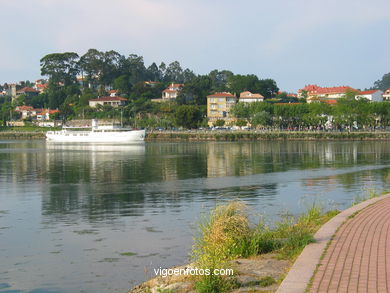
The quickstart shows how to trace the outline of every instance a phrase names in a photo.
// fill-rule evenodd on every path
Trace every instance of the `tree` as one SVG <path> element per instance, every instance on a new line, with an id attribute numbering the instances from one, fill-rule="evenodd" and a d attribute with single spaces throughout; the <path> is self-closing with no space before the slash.
<path id="1" fill-rule="evenodd" d="M 176 108 L 175 114 L 174 112 L 175 123 L 179 126 L 181 126 L 187 128 L 196 128 L 201 121 L 202 121 L 202 114 L 198 107 L 194 105 L 181 105 Z"/>
<path id="2" fill-rule="evenodd" d="M 388 73 L 383 75 L 382 79 L 378 80 L 374 82 L 374 85 L 372 89 L 379 89 L 383 91 L 390 88 L 390 73 Z"/>
<path id="3" fill-rule="evenodd" d="M 271 79 L 265 79 L 259 80 L 257 76 L 252 74 L 253 75 L 234 75 L 229 77 L 229 90 L 237 94 L 243 91 L 249 91 L 253 93 L 259 93 L 267 98 L 274 97 L 279 90 L 277 86 L 275 81 Z"/>
<path id="4" fill-rule="evenodd" d="M 167 68 L 165 74 L 164 81 L 169 82 L 173 82 L 182 83 L 184 82 L 183 77 L 183 68 L 182 70 L 180 63 L 177 61 L 173 61 L 175 62 L 170 63 Z"/>
<path id="5" fill-rule="evenodd" d="M 263 126 L 268 126 L 272 124 L 272 117 L 268 112 L 264 111 L 254 114 L 251 120 L 251 122 L 252 126 L 256 127 L 260 125 Z"/>
<path id="6" fill-rule="evenodd" d="M 118 77 L 113 81 L 113 87 L 121 93 L 126 94 L 124 95 L 129 95 L 132 87 L 128 75 L 122 75 Z"/>
<path id="7" fill-rule="evenodd" d="M 231 114 L 238 118 L 243 118 L 248 119 L 250 116 L 250 105 L 249 105 L 246 103 L 239 102 L 233 106 L 231 110 Z"/>
<path id="8" fill-rule="evenodd" d="M 209 73 L 209 76 L 212 82 L 212 91 L 215 92 L 223 92 L 228 90 L 228 84 L 229 78 L 234 75 L 231 71 L 225 70 L 220 71 L 216 70 L 214 70 Z"/>
<path id="9" fill-rule="evenodd" d="M 235 123 L 235 125 L 239 127 L 243 127 L 247 125 L 248 123 L 246 120 L 242 119 L 238 119 Z"/>
<path id="10" fill-rule="evenodd" d="M 78 59 L 79 57 L 77 53 L 69 52 L 64 53 L 55 53 L 44 56 L 40 61 L 41 69 L 41 75 L 45 76 L 49 76 L 50 81 L 54 83 L 62 83 L 66 86 L 71 84 L 76 81 L 76 77 L 79 71 Z"/>
<path id="11" fill-rule="evenodd" d="M 261 79 L 257 84 L 256 92 L 260 93 L 262 95 L 267 98 L 274 97 L 279 90 L 279 89 L 274 79 Z"/>
<path id="12" fill-rule="evenodd" d="M 144 64 L 143 57 L 135 54 L 130 54 L 128 58 L 126 59 L 125 64 L 125 68 L 124 73 L 128 75 L 131 85 L 135 85 L 137 83 L 146 79 L 147 79 L 147 71 Z"/>
<path id="13" fill-rule="evenodd" d="M 82 93 L 79 99 L 79 105 L 82 106 L 88 106 L 89 104 L 89 100 L 90 100 L 96 97 L 95 96 L 91 89 L 85 89 Z"/>
<path id="14" fill-rule="evenodd" d="M 219 119 L 215 121 L 213 125 L 215 126 L 213 127 L 223 127 L 225 124 L 225 120 L 221 119 Z"/>
<path id="15" fill-rule="evenodd" d="M 235 93 L 239 94 L 240 92 L 247 91 L 256 92 L 257 88 L 256 84 L 260 81 L 259 80 L 257 76 L 252 74 L 253 75 L 234 75 L 229 77 L 229 90 Z"/>
<path id="16" fill-rule="evenodd" d="M 158 66 L 153 62 L 147 69 L 147 75 L 149 80 L 154 81 L 161 81 L 162 79 L 160 75 L 160 72 Z"/>
<path id="17" fill-rule="evenodd" d="M 198 76 L 193 79 L 184 85 L 184 87 L 180 91 L 177 98 L 177 102 L 180 104 L 188 104 L 205 105 L 207 101 L 206 98 L 211 92 L 212 83 L 210 78 L 206 75 L 201 75 L 203 76 Z"/>

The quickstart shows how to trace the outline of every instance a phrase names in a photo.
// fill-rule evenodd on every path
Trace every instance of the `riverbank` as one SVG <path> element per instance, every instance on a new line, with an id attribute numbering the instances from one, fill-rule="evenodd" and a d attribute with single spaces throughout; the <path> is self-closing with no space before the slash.
<path id="1" fill-rule="evenodd" d="M 297 218 L 286 215 L 271 228 L 261 222 L 254 226 L 250 223 L 246 205 L 240 202 L 233 201 L 225 205 L 219 205 L 210 213 L 209 217 L 199 223 L 199 231 L 195 239 L 191 255 L 193 263 L 180 267 L 164 270 L 156 277 L 136 287 L 129 292 L 133 293 L 150 292 L 198 292 L 202 293 L 215 292 L 275 292 L 294 261 L 308 243 L 313 242 L 313 234 L 339 211 L 330 211 L 322 214 L 320 207 L 314 206 Z M 230 274 L 225 273 L 230 270 Z"/>
<path id="2" fill-rule="evenodd" d="M 330 132 L 286 131 L 203 131 L 200 130 L 196 131 L 156 131 L 148 132 L 145 141 L 152 142 L 173 142 L 204 141 L 256 141 L 279 140 L 304 140 L 309 141 L 313 140 L 334 141 L 338 140 L 353 141 L 388 140 L 390 140 L 390 131 L 372 132 Z M 0 130 L 0 139 L 44 139 L 46 132 L 53 129 L 46 128 L 41 129 L 36 129 L 33 131 L 21 130 Z"/>
<path id="3" fill-rule="evenodd" d="M 343 140 L 350 141 L 373 140 L 390 140 L 390 132 L 325 132 L 303 131 L 186 131 L 178 132 L 162 131 L 160 132 L 148 132 L 147 135 L 146 141 L 250 141 L 273 140 Z"/>
<path id="4" fill-rule="evenodd" d="M 376 192 L 371 192 L 367 197 L 355 199 L 352 207 L 341 212 L 333 211 L 322 213 L 319 208 L 314 206 L 298 218 L 286 218 L 280 222 L 276 223 L 274 228 L 270 228 L 261 223 L 254 228 L 249 228 L 247 215 L 242 213 L 236 202 L 217 207 L 206 222 L 200 225 L 202 232 L 200 238 L 195 238 L 195 243 L 192 255 L 196 257 L 194 263 L 176 268 L 178 270 L 190 271 L 195 268 L 205 269 L 220 267 L 225 269 L 232 268 L 233 275 L 223 277 L 214 275 L 207 276 L 201 275 L 189 276 L 177 275 L 159 276 L 144 283 L 132 289 L 128 293 L 155 292 L 229 292 L 233 293 L 244 292 L 275 292 L 286 293 L 305 292 L 308 285 L 318 286 L 320 277 L 310 279 L 317 272 L 323 273 L 317 266 L 332 239 L 338 228 L 348 220 L 353 221 L 358 212 L 382 199 L 387 199 L 390 206 L 390 193 L 380 197 Z M 330 249 L 336 245 L 333 240 Z M 382 273 L 379 279 L 385 280 Z M 382 207 L 382 213 L 387 209 Z M 361 251 L 368 252 L 369 248 Z M 368 272 L 366 266 L 363 271 Z M 390 222 L 387 216 L 386 223 Z"/>

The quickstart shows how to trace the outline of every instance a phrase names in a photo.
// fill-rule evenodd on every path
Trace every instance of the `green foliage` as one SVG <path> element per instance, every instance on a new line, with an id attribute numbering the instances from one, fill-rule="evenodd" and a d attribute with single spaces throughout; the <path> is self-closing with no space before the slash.
<path id="1" fill-rule="evenodd" d="M 246 120 L 242 119 L 238 119 L 235 123 L 236 126 L 241 127 L 247 126 L 248 122 Z"/>
<path id="2" fill-rule="evenodd" d="M 259 282 L 258 282 L 261 287 L 267 287 L 272 285 L 276 283 L 276 281 L 273 277 L 269 276 L 266 276 L 259 280 Z"/>
<path id="3" fill-rule="evenodd" d="M 212 89 L 212 79 L 208 76 L 196 76 L 191 81 L 187 82 L 184 86 L 180 91 L 177 99 L 179 104 L 187 104 L 206 105 L 206 97 L 211 93 Z"/>
<path id="4" fill-rule="evenodd" d="M 215 127 L 221 127 L 225 125 L 225 120 L 219 119 L 215 121 L 214 124 Z"/>
<path id="5" fill-rule="evenodd" d="M 383 75 L 382 79 L 378 80 L 374 82 L 374 85 L 372 89 L 379 89 L 383 91 L 384 91 L 390 88 L 390 73 L 388 73 Z"/>
<path id="6" fill-rule="evenodd" d="M 306 245 L 312 242 L 314 233 L 326 222 L 338 213 L 337 211 L 331 211 L 323 214 L 318 206 L 314 206 L 298 218 L 286 216 L 272 229 L 261 223 L 254 228 L 250 228 L 246 206 L 242 203 L 234 201 L 224 205 L 219 205 L 211 212 L 209 216 L 199 223 L 199 234 L 195 239 L 195 243 L 193 247 L 192 254 L 196 267 L 204 269 L 209 269 L 211 273 L 215 268 L 226 268 L 231 260 L 238 257 L 245 257 L 272 252 L 278 253 L 282 258 L 289 259 L 294 259 L 302 250 Z M 227 278 L 211 274 L 206 276 L 199 276 L 195 277 L 196 285 L 197 292 L 226 292 L 236 287 L 237 283 L 234 278 Z M 259 285 L 265 287 L 269 286 L 275 283 L 274 279 L 270 277 L 266 277 L 259 281 Z"/>
<path id="7" fill-rule="evenodd" d="M 218 205 L 205 220 L 200 223 L 200 234 L 195 240 L 195 244 L 193 248 L 192 253 L 196 266 L 201 269 L 209 270 L 210 275 L 196 276 L 196 288 L 198 292 L 223 292 L 232 288 L 234 280 L 227 282 L 220 276 L 214 275 L 213 272 L 216 269 L 226 268 L 228 261 L 243 254 L 243 250 L 244 244 L 249 236 L 250 232 L 248 217 L 246 213 L 246 205 L 236 201 L 225 205 Z"/>
<path id="8" fill-rule="evenodd" d="M 41 68 L 41 75 L 45 76 L 49 76 L 50 80 L 55 83 L 61 82 L 65 85 L 68 85 L 74 82 L 79 71 L 78 60 L 79 57 L 77 53 L 69 52 L 64 53 L 57 53 L 49 54 L 45 56 L 40 60 Z"/>
<path id="9" fill-rule="evenodd" d="M 174 115 L 175 119 L 175 123 L 179 126 L 181 126 L 187 128 L 196 128 L 200 122 L 201 122 L 203 117 L 202 113 L 199 108 L 199 107 L 192 105 L 181 105 L 176 108 Z"/>
<path id="10" fill-rule="evenodd" d="M 250 91 L 253 93 L 259 93 L 265 97 L 268 98 L 275 96 L 279 89 L 276 84 L 275 80 L 269 79 L 259 80 L 256 75 L 233 75 L 229 77 L 229 90 L 234 93 L 239 93 L 245 91 Z"/>
<path id="11" fill-rule="evenodd" d="M 253 115 L 251 119 L 251 123 L 253 127 L 256 127 L 260 125 L 263 126 L 267 126 L 271 125 L 272 121 L 272 117 L 268 112 L 264 111 L 260 112 L 258 112 Z"/>

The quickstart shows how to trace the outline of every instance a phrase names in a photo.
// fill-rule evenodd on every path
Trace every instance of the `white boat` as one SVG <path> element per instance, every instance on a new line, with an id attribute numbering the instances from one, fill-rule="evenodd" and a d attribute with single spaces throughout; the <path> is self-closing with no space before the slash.
<path id="1" fill-rule="evenodd" d="M 46 136 L 47 141 L 60 142 L 78 142 L 109 143 L 129 143 L 140 142 L 144 141 L 145 135 L 145 130 L 136 130 L 129 128 L 125 128 L 121 126 L 113 125 L 109 125 L 99 126 L 97 121 L 93 119 L 92 123 L 92 127 L 90 131 L 80 131 L 72 130 L 68 128 L 64 128 L 59 131 L 47 131 Z"/>

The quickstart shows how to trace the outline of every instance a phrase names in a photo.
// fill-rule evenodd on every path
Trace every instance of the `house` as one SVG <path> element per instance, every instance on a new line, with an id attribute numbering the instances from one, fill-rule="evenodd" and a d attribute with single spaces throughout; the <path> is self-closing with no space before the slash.
<path id="1" fill-rule="evenodd" d="M 29 87 L 25 87 L 17 91 L 16 92 L 16 97 L 20 96 L 21 95 L 26 95 L 27 98 L 32 98 L 34 96 L 38 95 L 40 93 L 39 91 Z"/>
<path id="2" fill-rule="evenodd" d="M 21 117 L 22 119 L 26 119 L 30 117 L 35 117 L 36 115 L 36 109 L 35 109 L 31 106 L 17 106 L 15 110 L 16 112 L 20 112 L 22 116 Z"/>
<path id="3" fill-rule="evenodd" d="M 231 122 L 235 120 L 235 118 L 230 116 L 230 112 L 231 108 L 235 105 L 237 100 L 236 96 L 230 93 L 226 92 L 220 92 L 207 96 L 207 116 L 209 120 L 209 125 L 212 126 L 216 120 L 225 120 L 225 122 Z"/>
<path id="4" fill-rule="evenodd" d="M 363 91 L 356 95 L 356 99 L 360 99 L 364 98 L 372 102 L 379 102 L 383 101 L 383 92 L 380 90 L 369 90 L 367 91 Z"/>
<path id="5" fill-rule="evenodd" d="M 55 115 L 53 114 L 59 113 L 59 110 L 41 109 L 36 109 L 37 111 L 36 115 L 36 119 L 39 121 L 45 121 L 50 120 L 50 115 Z"/>
<path id="6" fill-rule="evenodd" d="M 385 91 L 383 95 L 383 99 L 388 101 L 389 99 L 390 101 L 390 88 L 386 90 Z"/>
<path id="7" fill-rule="evenodd" d="M 34 87 L 33 85 L 33 89 L 34 89 L 40 93 L 42 93 L 48 88 L 48 84 L 45 79 L 40 79 L 36 81 Z"/>
<path id="8" fill-rule="evenodd" d="M 109 96 L 112 97 L 116 97 L 118 94 L 118 90 L 111 90 L 109 91 L 108 92 Z"/>
<path id="9" fill-rule="evenodd" d="M 346 93 L 351 91 L 358 92 L 360 91 L 348 86 L 322 87 L 315 85 L 308 85 L 298 91 L 298 97 L 301 98 L 306 96 L 306 98 L 308 103 L 315 102 L 324 102 L 327 100 L 336 100 L 344 97 Z"/>
<path id="10" fill-rule="evenodd" d="M 162 91 L 162 99 L 165 100 L 169 100 L 176 99 L 180 90 L 184 85 L 185 84 L 179 84 L 171 83 L 166 89 Z"/>
<path id="11" fill-rule="evenodd" d="M 89 100 L 89 106 L 93 108 L 96 107 L 97 107 L 97 105 L 105 106 L 106 105 L 114 107 L 124 106 L 127 104 L 128 100 L 128 99 L 121 97 L 115 97 L 105 96 L 107 97 L 102 97 L 94 99 Z"/>
<path id="12" fill-rule="evenodd" d="M 264 101 L 264 97 L 260 94 L 254 93 L 249 92 L 251 91 L 245 91 L 240 93 L 239 102 L 249 103 L 254 102 L 262 102 Z"/>
<path id="13" fill-rule="evenodd" d="M 45 121 L 50 120 L 50 115 L 52 115 L 56 113 L 59 113 L 59 110 L 41 109 L 36 109 L 31 106 L 17 106 L 15 110 L 16 112 L 20 112 L 22 115 L 21 119 L 25 119 L 30 118 L 35 119 L 39 121 Z"/>

